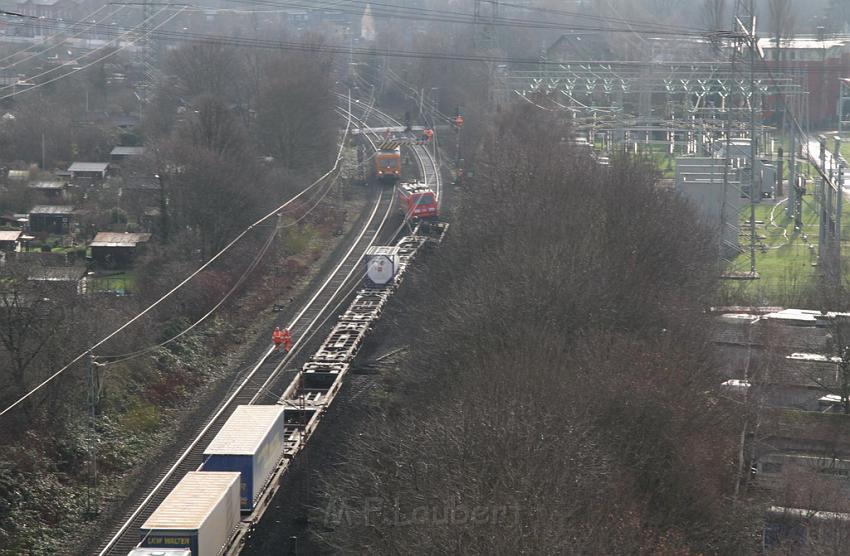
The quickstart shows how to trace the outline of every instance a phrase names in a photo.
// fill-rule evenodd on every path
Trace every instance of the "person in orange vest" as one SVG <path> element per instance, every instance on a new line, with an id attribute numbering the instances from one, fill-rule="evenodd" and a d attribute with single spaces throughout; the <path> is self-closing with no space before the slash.
<path id="1" fill-rule="evenodd" d="M 292 338 L 289 329 L 285 329 L 283 332 L 283 343 L 285 352 L 287 353 L 291 350 L 292 344 Z"/>
<path id="2" fill-rule="evenodd" d="M 280 347 L 284 342 L 284 335 L 282 331 L 281 331 L 279 327 L 275 327 L 272 338 L 274 345 L 274 351 L 278 351 Z"/>

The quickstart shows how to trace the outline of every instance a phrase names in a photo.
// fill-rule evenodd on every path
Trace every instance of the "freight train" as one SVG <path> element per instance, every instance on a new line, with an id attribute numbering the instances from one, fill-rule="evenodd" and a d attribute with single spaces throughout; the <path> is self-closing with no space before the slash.
<path id="1" fill-rule="evenodd" d="M 402 238 L 393 246 L 373 246 L 367 252 L 364 284 L 321 346 L 308 361 L 281 397 L 290 403 L 270 405 L 239 405 L 203 451 L 203 462 L 199 470 L 187 473 L 140 527 L 140 542 L 127 556 L 232 556 L 238 553 L 256 521 L 268 507 L 280 484 L 280 478 L 318 424 L 322 410 L 327 407 L 341 386 L 341 380 L 363 340 L 418 250 L 427 241 L 440 242 L 447 226 L 443 225 L 435 236 L 419 235 L 418 225 L 413 235 Z"/>
<path id="2" fill-rule="evenodd" d="M 256 507 L 260 496 L 277 468 L 287 441 L 287 419 L 292 420 L 291 410 L 281 405 L 239 405 L 204 451 L 204 462 L 200 470 L 186 474 L 177 485 L 141 527 L 140 540 L 141 550 L 157 549 L 188 548 L 193 556 L 218 556 L 241 522 L 241 514 L 250 514 Z"/>

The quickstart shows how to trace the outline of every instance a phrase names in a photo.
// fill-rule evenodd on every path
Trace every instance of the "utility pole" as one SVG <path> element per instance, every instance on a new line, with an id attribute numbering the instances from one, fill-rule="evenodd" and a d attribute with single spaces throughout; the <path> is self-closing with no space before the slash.
<path id="1" fill-rule="evenodd" d="M 761 185 L 756 170 L 756 159 L 758 152 L 756 132 L 756 112 L 755 103 L 756 99 L 755 76 L 755 65 L 757 44 L 754 0 L 749 0 L 750 40 L 750 85 L 749 89 L 750 99 L 750 145 L 751 157 L 750 164 L 751 168 L 750 197 L 750 269 L 751 277 L 755 277 L 756 273 L 755 247 L 756 243 L 755 216 L 756 196 L 760 195 Z M 759 188 L 755 187 L 759 180 Z"/>
<path id="2" fill-rule="evenodd" d="M 473 38 L 474 48 L 485 50 L 492 50 L 498 48 L 498 40 L 496 32 L 496 20 L 499 16 L 499 0 L 474 0 L 474 34 Z M 489 14 L 482 13 L 482 3 L 488 3 L 490 6 Z"/>
<path id="3" fill-rule="evenodd" d="M 841 221 L 843 205 L 843 170 L 844 172 L 843 159 L 841 156 L 841 145 L 842 141 L 840 136 L 834 136 L 834 143 L 833 160 L 835 168 L 836 201 L 835 203 L 834 256 L 834 267 L 836 286 L 840 286 L 841 282 Z"/>
<path id="4" fill-rule="evenodd" d="M 97 411 L 99 403 L 100 386 L 99 365 L 96 361 L 93 353 L 89 352 L 87 360 L 88 364 L 87 372 L 88 378 L 88 395 L 90 424 L 89 439 L 90 481 L 87 504 L 87 513 L 91 516 L 98 515 L 100 510 L 99 497 L 99 483 L 97 461 Z"/>
<path id="5" fill-rule="evenodd" d="M 165 187 L 165 178 L 160 174 L 155 174 L 155 177 L 158 181 L 160 192 L 160 236 L 163 244 L 167 244 L 169 240 L 170 221 L 168 211 L 168 204 L 167 195 Z"/>
<path id="6" fill-rule="evenodd" d="M 786 209 L 789 218 L 795 218 L 795 228 L 796 226 L 797 188 L 796 161 L 796 135 L 795 130 L 792 126 L 789 136 L 790 141 L 789 152 L 789 178 L 788 201 Z"/>

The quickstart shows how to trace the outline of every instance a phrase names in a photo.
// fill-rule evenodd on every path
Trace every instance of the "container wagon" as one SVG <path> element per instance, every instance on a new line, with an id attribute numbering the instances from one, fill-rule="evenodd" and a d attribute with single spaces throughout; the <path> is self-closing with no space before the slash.
<path id="1" fill-rule="evenodd" d="M 217 556 L 227 544 L 231 535 L 240 522 L 240 474 L 235 472 L 188 472 L 145 522 L 140 530 L 142 548 L 190 548 L 192 556 Z"/>
<path id="2" fill-rule="evenodd" d="M 232 471 L 241 473 L 240 496 L 240 505 L 242 512 L 252 512 L 258 496 L 283 455 L 284 445 L 284 407 L 276 405 L 241 405 L 236 408 L 222 428 L 204 451 L 203 471 Z"/>

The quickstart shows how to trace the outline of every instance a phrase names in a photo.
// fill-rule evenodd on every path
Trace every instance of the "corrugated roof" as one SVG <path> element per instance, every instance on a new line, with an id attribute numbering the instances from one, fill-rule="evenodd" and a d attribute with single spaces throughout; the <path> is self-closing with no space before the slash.
<path id="1" fill-rule="evenodd" d="M 21 231 L 0 231 L 0 241 L 5 242 L 13 241 L 17 241 L 20 237 L 22 233 Z"/>
<path id="2" fill-rule="evenodd" d="M 74 162 L 68 169 L 69 172 L 104 172 L 107 170 L 109 163 L 103 162 Z"/>
<path id="3" fill-rule="evenodd" d="M 144 523 L 140 529 L 147 530 L 196 530 L 202 525 L 210 513 L 226 495 L 234 483 L 238 484 L 240 480 L 240 472 L 200 472 L 194 471 L 186 474 L 149 518 Z"/>
<path id="4" fill-rule="evenodd" d="M 144 152 L 144 147 L 138 146 L 116 146 L 111 150 L 111 155 L 116 156 L 127 156 L 142 155 Z"/>
<path id="5" fill-rule="evenodd" d="M 151 233 L 126 233 L 104 232 L 99 232 L 90 244 L 89 247 L 133 247 L 139 244 L 150 240 Z"/>
<path id="6" fill-rule="evenodd" d="M 847 39 L 842 38 L 832 39 L 819 39 L 815 37 L 798 37 L 791 39 L 780 39 L 780 48 L 785 49 L 815 49 L 820 50 L 846 46 L 850 43 Z M 759 47 L 765 50 L 775 49 L 777 47 L 776 40 L 771 37 L 763 37 L 758 40 Z"/>
<path id="7" fill-rule="evenodd" d="M 205 450 L 203 454 L 242 455 L 251 455 L 255 454 L 263 440 L 267 437 L 269 429 L 281 420 L 285 407 L 274 405 L 257 405 L 247 406 L 243 405 L 236 408 L 220 431 Z"/>
<path id="8" fill-rule="evenodd" d="M 74 207 L 72 206 L 46 205 L 39 205 L 32 208 L 29 213 L 30 215 L 35 214 L 51 214 L 64 215 L 73 213 Z"/>
<path id="9" fill-rule="evenodd" d="M 38 281 L 65 282 L 76 282 L 82 279 L 86 272 L 85 267 L 42 267 L 32 270 L 28 278 L 29 280 Z"/>

